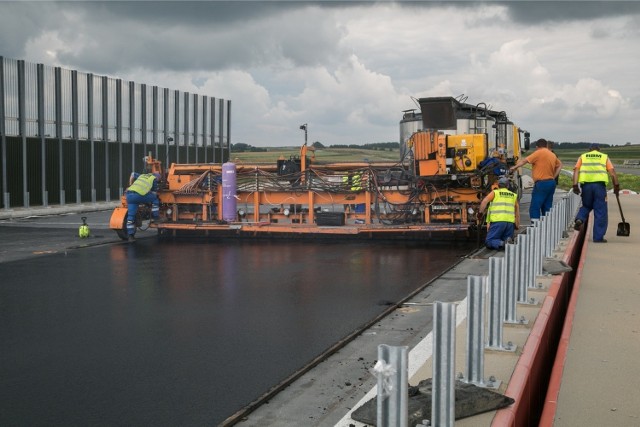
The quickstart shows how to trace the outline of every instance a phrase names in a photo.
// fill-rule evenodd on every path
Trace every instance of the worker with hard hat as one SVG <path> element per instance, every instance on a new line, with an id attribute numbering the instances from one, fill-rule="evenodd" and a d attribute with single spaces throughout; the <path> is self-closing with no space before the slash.
<path id="1" fill-rule="evenodd" d="M 126 191 L 127 215 L 127 221 L 126 225 L 129 242 L 135 240 L 136 221 L 135 219 L 139 204 L 151 204 L 152 221 L 157 221 L 159 218 L 160 202 L 156 192 L 157 192 L 161 176 L 157 173 L 145 173 L 141 174 L 134 172 L 130 175 L 129 186 Z"/>
<path id="2" fill-rule="evenodd" d="M 503 176 L 498 181 L 498 187 L 489 193 L 482 201 L 479 208 L 479 214 L 482 215 L 488 210 L 486 222 L 488 223 L 488 230 L 485 242 L 486 247 L 490 249 L 503 250 L 506 242 L 513 238 L 515 231 L 519 226 L 519 207 L 517 194 L 509 190 L 509 181 L 507 177 Z"/>

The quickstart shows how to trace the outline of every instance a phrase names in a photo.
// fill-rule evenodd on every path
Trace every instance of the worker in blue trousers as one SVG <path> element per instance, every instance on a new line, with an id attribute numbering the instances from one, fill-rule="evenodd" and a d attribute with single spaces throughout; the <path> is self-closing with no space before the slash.
<path id="1" fill-rule="evenodd" d="M 509 179 L 504 176 L 499 178 L 498 183 L 498 187 L 492 191 L 483 199 L 479 208 L 479 214 L 482 215 L 488 210 L 486 221 L 489 227 L 485 241 L 485 246 L 490 249 L 503 250 L 507 242 L 512 241 L 515 231 L 519 226 L 519 207 L 517 194 L 509 190 Z"/>
<path id="2" fill-rule="evenodd" d="M 146 173 L 140 174 L 135 172 L 130 175 L 129 186 L 126 191 L 127 215 L 127 221 L 126 225 L 129 242 L 135 240 L 136 221 L 135 219 L 139 204 L 151 204 L 152 221 L 157 221 L 159 217 L 160 202 L 156 192 L 161 178 L 159 173 Z"/>
<path id="3" fill-rule="evenodd" d="M 594 243 L 604 243 L 608 241 L 604 238 L 608 225 L 607 186 L 610 174 L 613 181 L 614 194 L 618 195 L 620 190 L 618 178 L 613 165 L 607 155 L 601 152 L 598 144 L 591 144 L 588 152 L 581 155 L 574 168 L 573 175 L 573 190 L 575 194 L 582 194 L 582 205 L 578 211 L 574 223 L 574 228 L 579 231 L 592 209 L 594 213 L 593 238 Z"/>
<path id="4" fill-rule="evenodd" d="M 528 163 L 532 164 L 532 177 L 534 181 L 534 186 L 532 191 L 529 212 L 530 220 L 538 220 L 551 209 L 556 186 L 556 179 L 560 174 L 562 167 L 562 163 L 555 154 L 548 147 L 548 141 L 544 139 L 539 139 L 536 143 L 536 150 L 530 155 L 519 160 L 509 171 L 512 172 Z"/>

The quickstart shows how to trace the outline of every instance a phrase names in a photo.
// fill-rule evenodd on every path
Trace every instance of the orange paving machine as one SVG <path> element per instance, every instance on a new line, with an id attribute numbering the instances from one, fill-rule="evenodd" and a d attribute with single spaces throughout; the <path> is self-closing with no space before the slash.
<path id="1" fill-rule="evenodd" d="M 341 236 L 351 238 L 426 238 L 456 234 L 471 236 L 480 231 L 476 213 L 480 203 L 495 181 L 495 168 L 482 168 L 481 162 L 492 157 L 505 168 L 515 163 L 521 154 L 521 134 L 526 150 L 529 144 L 529 134 L 513 124 L 504 111 L 492 111 L 483 104 L 471 105 L 453 97 L 419 98 L 420 113 L 408 109 L 400 123 L 400 160 L 394 163 L 347 162 L 323 163 L 316 160 L 313 148 L 303 144 L 298 155 L 268 164 L 172 164 L 165 172 L 160 162 L 150 156 L 146 158 L 147 172 L 159 172 L 163 178 L 158 194 L 161 204 L 161 221 L 150 224 L 162 236 L 175 236 L 181 234 L 197 234 L 205 236 L 315 236 Z M 114 210 L 109 226 L 126 240 L 126 202 L 123 195 L 122 205 Z M 136 226 L 144 228 L 149 217 L 149 209 L 140 205 Z M 511 176 L 514 187 L 520 188 L 520 175 Z"/>

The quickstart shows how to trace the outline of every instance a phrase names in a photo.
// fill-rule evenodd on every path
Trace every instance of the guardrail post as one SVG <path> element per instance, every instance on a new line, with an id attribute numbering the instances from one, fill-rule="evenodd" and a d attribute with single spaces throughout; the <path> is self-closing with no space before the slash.
<path id="1" fill-rule="evenodd" d="M 504 309 L 504 285 L 501 279 L 503 265 L 503 258 L 499 257 L 489 257 L 489 272 L 488 281 L 489 287 L 488 343 L 487 348 L 496 349 L 502 349 Z"/>
<path id="2" fill-rule="evenodd" d="M 484 351 L 483 347 L 484 343 L 484 314 L 486 294 L 485 289 L 486 276 L 468 276 L 467 279 L 467 340 L 466 369 L 464 381 L 475 385 L 484 386 Z"/>
<path id="3" fill-rule="evenodd" d="M 378 346 L 378 361 L 373 369 L 377 376 L 377 426 L 400 427 L 408 427 L 408 346 L 391 346 L 382 344 Z"/>
<path id="4" fill-rule="evenodd" d="M 489 275 L 487 280 L 489 288 L 488 325 L 487 329 L 489 334 L 486 349 L 497 351 L 503 351 L 514 352 L 516 348 L 510 340 L 507 344 L 503 346 L 503 332 L 505 313 L 505 288 L 506 284 L 502 279 L 504 257 L 489 257 Z M 491 381 L 492 385 L 495 382 Z"/>
<path id="5" fill-rule="evenodd" d="M 432 400 L 431 425 L 441 427 L 453 427 L 455 419 L 455 355 L 456 311 L 454 303 L 435 302 L 434 306 L 433 339 L 434 346 L 433 361 Z"/>
<path id="6" fill-rule="evenodd" d="M 505 284 L 505 323 L 514 324 L 526 324 L 528 322 L 523 315 L 520 319 L 516 319 L 516 305 L 517 293 L 516 280 L 517 278 L 515 269 L 516 249 L 515 244 L 506 244 L 504 257 L 502 279 Z"/>

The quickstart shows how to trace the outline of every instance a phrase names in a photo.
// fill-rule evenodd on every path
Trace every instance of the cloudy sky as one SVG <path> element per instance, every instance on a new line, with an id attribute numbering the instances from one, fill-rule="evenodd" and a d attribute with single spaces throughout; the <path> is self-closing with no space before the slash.
<path id="1" fill-rule="evenodd" d="M 232 100 L 232 142 L 263 146 L 300 145 L 305 139 L 299 125 L 308 122 L 309 140 L 329 145 L 397 141 L 402 110 L 416 108 L 413 97 L 466 95 L 468 103 L 484 102 L 494 109 L 506 111 L 511 120 L 532 133 L 533 140 L 542 137 L 561 142 L 594 141 L 611 144 L 640 143 L 640 2 L 552 1 L 477 2 L 335 1 L 216 1 L 62 2 L 0 1 L 0 56 L 58 66 Z"/>

